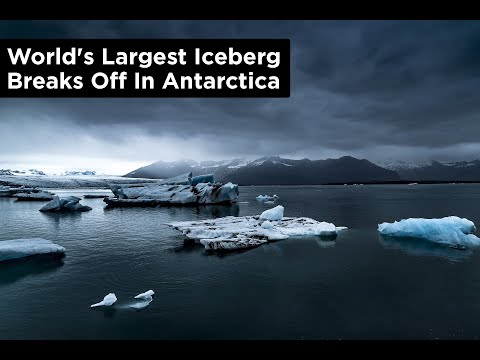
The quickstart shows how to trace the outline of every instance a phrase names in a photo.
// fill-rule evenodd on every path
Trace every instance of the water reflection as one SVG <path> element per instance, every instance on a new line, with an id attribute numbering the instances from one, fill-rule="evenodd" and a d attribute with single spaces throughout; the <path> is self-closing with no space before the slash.
<path id="1" fill-rule="evenodd" d="M 336 237 L 336 236 L 334 237 L 319 237 L 315 239 L 315 240 L 319 247 L 324 248 L 331 248 L 335 247 L 336 243 L 335 239 Z"/>
<path id="2" fill-rule="evenodd" d="M 64 265 L 63 256 L 53 256 L 49 254 L 44 255 L 37 255 L 37 256 L 0 262 L 0 285 L 12 283 L 27 276 L 53 272 L 58 268 Z"/>
<path id="3" fill-rule="evenodd" d="M 239 216 L 240 210 L 239 205 L 236 203 L 229 205 L 205 205 L 201 206 L 173 207 L 157 206 L 159 207 L 120 207 L 114 208 L 104 207 L 104 210 L 108 212 L 115 212 L 122 211 L 137 212 L 161 210 L 168 210 L 169 216 L 173 218 L 177 218 L 184 214 L 193 213 L 203 218 L 214 218 L 230 216 Z"/>
<path id="4" fill-rule="evenodd" d="M 472 249 L 467 248 L 463 250 L 455 249 L 451 248 L 447 245 L 441 244 L 426 240 L 417 238 L 394 237 L 382 235 L 379 234 L 379 241 L 384 248 L 391 249 L 400 250 L 410 255 L 417 256 L 426 256 L 441 257 L 453 262 L 460 262 L 465 260 L 470 257 L 473 253 Z"/>

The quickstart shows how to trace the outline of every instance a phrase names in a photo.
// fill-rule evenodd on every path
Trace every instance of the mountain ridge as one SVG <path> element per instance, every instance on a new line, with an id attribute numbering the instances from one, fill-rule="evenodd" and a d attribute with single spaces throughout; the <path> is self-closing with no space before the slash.
<path id="1" fill-rule="evenodd" d="M 166 178 L 191 171 L 196 175 L 208 173 L 213 173 L 218 181 L 225 182 L 229 181 L 243 185 L 315 185 L 325 183 L 346 182 L 366 182 L 400 180 L 398 174 L 394 171 L 383 168 L 365 159 L 359 159 L 349 156 L 344 156 L 337 159 L 311 160 L 306 158 L 298 160 L 284 158 L 277 156 L 266 156 L 253 160 L 236 159 L 230 160 L 197 162 L 190 160 L 183 160 L 171 162 L 159 161 L 128 173 L 124 177 Z"/>

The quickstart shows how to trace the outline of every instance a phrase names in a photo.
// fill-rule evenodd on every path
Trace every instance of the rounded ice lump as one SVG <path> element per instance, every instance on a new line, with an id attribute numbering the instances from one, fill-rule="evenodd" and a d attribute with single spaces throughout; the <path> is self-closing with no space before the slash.
<path id="1" fill-rule="evenodd" d="M 474 223 L 467 219 L 454 216 L 449 217 L 428 219 L 422 218 L 411 218 L 405 219 L 391 223 L 386 222 L 378 225 L 378 230 L 382 235 L 394 237 L 416 238 L 420 238 L 439 243 L 451 245 L 461 245 L 465 246 L 472 245 L 480 245 L 480 240 L 477 236 L 473 234 L 476 230 Z"/>

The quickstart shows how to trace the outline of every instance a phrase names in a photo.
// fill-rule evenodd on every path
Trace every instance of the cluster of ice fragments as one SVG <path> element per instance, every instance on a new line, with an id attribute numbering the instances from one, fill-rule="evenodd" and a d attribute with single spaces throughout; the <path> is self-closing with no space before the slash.
<path id="1" fill-rule="evenodd" d="M 392 223 L 383 223 L 378 225 L 378 230 L 382 235 L 394 237 L 409 238 L 420 238 L 438 243 L 456 246 L 473 246 L 480 245 L 480 239 L 474 234 L 476 228 L 473 222 L 467 219 L 454 216 L 430 219 L 420 218 L 412 218 L 406 219 Z"/>
<path id="2" fill-rule="evenodd" d="M 33 238 L 31 239 L 24 239 L 6 240 L 0 241 L 0 261 L 12 260 L 27 257 L 38 255 L 44 255 L 49 254 L 59 256 L 63 256 L 65 252 L 65 248 L 52 242 L 52 241 L 39 238 Z"/>
<path id="3" fill-rule="evenodd" d="M 260 201 L 264 201 L 268 202 L 276 200 L 279 198 L 275 193 L 273 196 L 269 195 L 259 195 L 255 198 Z"/>
<path id="4" fill-rule="evenodd" d="M 134 297 L 135 301 L 127 306 L 136 310 L 140 310 L 146 308 L 153 300 L 154 290 L 149 290 L 145 292 L 140 294 L 139 294 Z M 103 299 L 103 300 L 90 306 L 91 308 L 100 307 L 109 307 L 113 305 L 117 300 L 115 293 L 108 293 Z"/>
<path id="5" fill-rule="evenodd" d="M 325 222 L 320 222 L 310 218 L 302 217 L 297 218 L 289 217 L 283 217 L 284 207 L 279 205 L 262 213 L 261 215 L 253 216 L 236 217 L 230 216 L 216 219 L 197 221 L 193 221 L 175 222 L 167 224 L 180 231 L 189 238 L 194 239 L 204 245 L 206 250 L 234 250 L 255 247 L 271 241 L 303 236 L 336 236 L 340 230 L 347 229 L 344 227 L 337 227 L 333 224 Z"/>
<path id="6" fill-rule="evenodd" d="M 65 198 L 59 198 L 58 196 L 54 196 L 52 200 L 43 206 L 39 211 L 46 212 L 70 211 L 84 212 L 92 210 L 91 207 L 80 204 L 80 198 L 74 196 L 70 196 Z"/>
<path id="7" fill-rule="evenodd" d="M 183 206 L 203 204 L 229 204 L 237 201 L 239 192 L 238 186 L 229 182 L 228 184 L 215 183 L 213 175 L 203 175 L 192 177 L 192 172 L 151 184 L 146 184 L 142 186 L 114 185 L 110 187 L 116 198 L 105 198 L 104 201 L 111 207 L 120 207 L 170 205 L 178 205 Z"/>

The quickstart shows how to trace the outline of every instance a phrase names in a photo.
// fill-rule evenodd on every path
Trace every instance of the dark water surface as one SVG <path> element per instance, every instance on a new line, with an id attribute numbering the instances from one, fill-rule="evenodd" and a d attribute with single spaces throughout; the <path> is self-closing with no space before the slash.
<path id="1" fill-rule="evenodd" d="M 477 338 L 480 334 L 480 250 L 463 251 L 440 247 L 420 241 L 397 241 L 379 238 L 376 229 L 378 223 L 412 217 L 439 217 L 455 215 L 480 223 L 480 186 L 470 184 L 422 185 L 241 187 L 240 203 L 234 207 L 105 209 L 102 199 L 81 200 L 93 211 L 76 214 L 45 214 L 38 211 L 42 202 L 15 202 L 11 199 L 0 198 L 0 240 L 37 237 L 49 239 L 65 247 L 68 255 L 62 261 L 34 259 L 13 264 L 0 264 L 0 339 L 294 339 Z M 183 236 L 163 224 L 173 221 L 201 219 L 215 216 L 259 214 L 270 206 L 256 201 L 254 196 L 267 193 L 280 195 L 277 203 L 285 206 L 285 216 L 306 216 L 350 227 L 333 242 L 317 238 L 289 239 L 265 245 L 249 251 L 221 256 L 205 254 L 203 246 L 184 246 Z M 157 293 L 149 307 L 141 311 L 126 308 L 133 296 L 150 288 Z M 108 292 L 114 292 L 119 300 L 110 311 L 89 309 L 90 304 L 100 301 Z M 58 194 L 84 195 L 92 190 L 62 190 Z"/>

